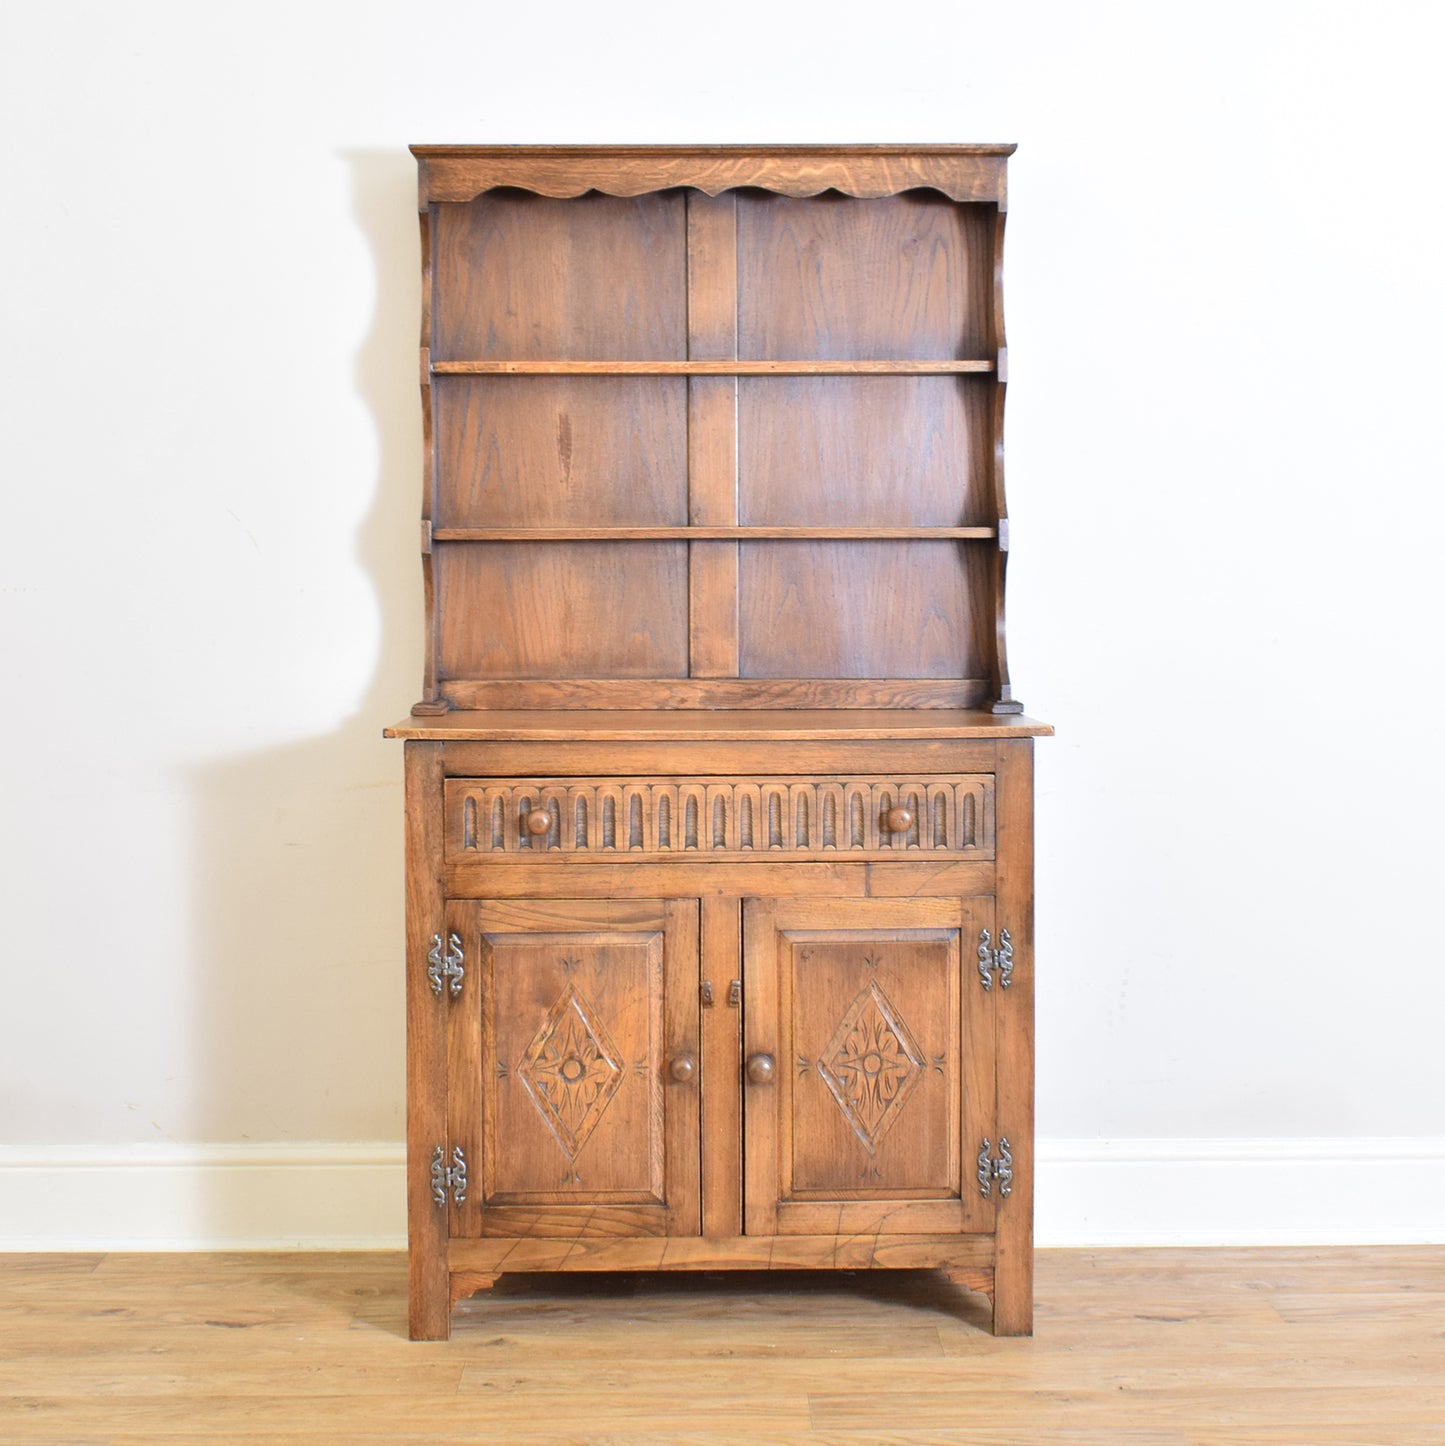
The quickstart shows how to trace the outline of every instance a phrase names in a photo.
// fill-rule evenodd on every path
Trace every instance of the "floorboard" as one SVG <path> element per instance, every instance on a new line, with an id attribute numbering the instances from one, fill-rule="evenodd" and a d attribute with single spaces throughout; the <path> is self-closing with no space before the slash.
<path id="1" fill-rule="evenodd" d="M 479 1442 L 523 1446 L 712 1446 L 742 1442 L 861 1446 L 1434 1446 L 1445 1442 L 1445 1247 L 1284 1250 L 1045 1251 L 1038 1256 L 1036 1336 L 996 1341 L 987 1331 L 988 1303 L 927 1272 L 504 1277 L 496 1289 L 459 1305 L 450 1343 L 407 1342 L 405 1261 L 400 1254 L 0 1255 L 0 1441 L 125 1446 L 147 1443 Z"/>

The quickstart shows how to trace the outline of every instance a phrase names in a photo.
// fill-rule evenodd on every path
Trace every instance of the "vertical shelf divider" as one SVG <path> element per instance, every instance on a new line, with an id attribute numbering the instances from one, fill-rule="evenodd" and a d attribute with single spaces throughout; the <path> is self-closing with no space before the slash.
<path id="1" fill-rule="evenodd" d="M 726 191 L 714 198 L 696 190 L 687 192 L 688 360 L 737 360 L 737 217 L 735 192 Z M 693 526 L 738 526 L 737 427 L 738 379 L 734 376 L 693 376 L 688 380 L 688 521 Z M 739 542 L 711 540 L 689 543 L 689 670 L 691 677 L 736 678 L 739 670 L 738 622 Z"/>

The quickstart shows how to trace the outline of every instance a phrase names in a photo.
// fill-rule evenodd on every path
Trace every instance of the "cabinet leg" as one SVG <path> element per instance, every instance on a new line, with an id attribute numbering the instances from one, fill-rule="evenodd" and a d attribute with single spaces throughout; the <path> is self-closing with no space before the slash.
<path id="1" fill-rule="evenodd" d="M 1028 1336 L 1033 1334 L 1033 1271 L 1032 1248 L 1024 1247 L 1007 1253 L 1001 1249 L 995 1272 L 993 1306 L 993 1332 L 995 1336 Z"/>
<path id="2" fill-rule="evenodd" d="M 450 1304 L 445 1257 L 439 1255 L 431 1257 L 414 1248 L 409 1254 L 409 1335 L 412 1340 L 447 1340 L 450 1332 Z"/>

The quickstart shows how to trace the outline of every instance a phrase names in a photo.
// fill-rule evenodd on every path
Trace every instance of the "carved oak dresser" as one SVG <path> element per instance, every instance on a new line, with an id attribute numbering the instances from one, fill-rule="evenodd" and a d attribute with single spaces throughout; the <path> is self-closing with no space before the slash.
<path id="1" fill-rule="evenodd" d="M 426 460 L 421 546 L 427 615 L 424 697 L 389 735 L 406 740 L 410 1298 L 413 1337 L 445 1338 L 453 1302 L 517 1271 L 935 1267 L 991 1299 L 996 1333 L 1029 1333 L 1032 1319 L 1032 739 L 1051 730 L 1024 717 L 1010 689 L 1002 619 L 1008 536 L 1001 461 L 1006 348 L 1000 285 L 1008 147 L 423 147 L 418 156 L 424 278 L 421 371 Z"/>

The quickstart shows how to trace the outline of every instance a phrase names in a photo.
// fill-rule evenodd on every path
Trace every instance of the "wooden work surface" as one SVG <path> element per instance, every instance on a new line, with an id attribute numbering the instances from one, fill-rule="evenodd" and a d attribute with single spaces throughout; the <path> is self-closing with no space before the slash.
<path id="1" fill-rule="evenodd" d="M 987 1303 L 930 1273 L 514 1277 L 458 1308 L 450 1343 L 406 1341 L 406 1268 L 402 1253 L 199 1255 L 29 1255 L 0 1258 L 0 1441 L 92 1443 L 478 1442 L 525 1446 L 626 1442 L 630 1446 L 736 1446 L 737 1442 L 1123 1446 L 1421 1446 L 1440 1441 L 1445 1414 L 1445 1247 L 1332 1249 L 1041 1251 L 1035 1337 L 998 1339 L 989 1334 Z"/>
<path id="2" fill-rule="evenodd" d="M 794 740 L 992 739 L 1052 736 L 1052 726 L 1018 714 L 994 714 L 984 710 L 859 710 L 608 711 L 604 710 L 454 711 L 438 717 L 410 717 L 384 731 L 388 738 L 451 741 L 633 741 Z"/>

